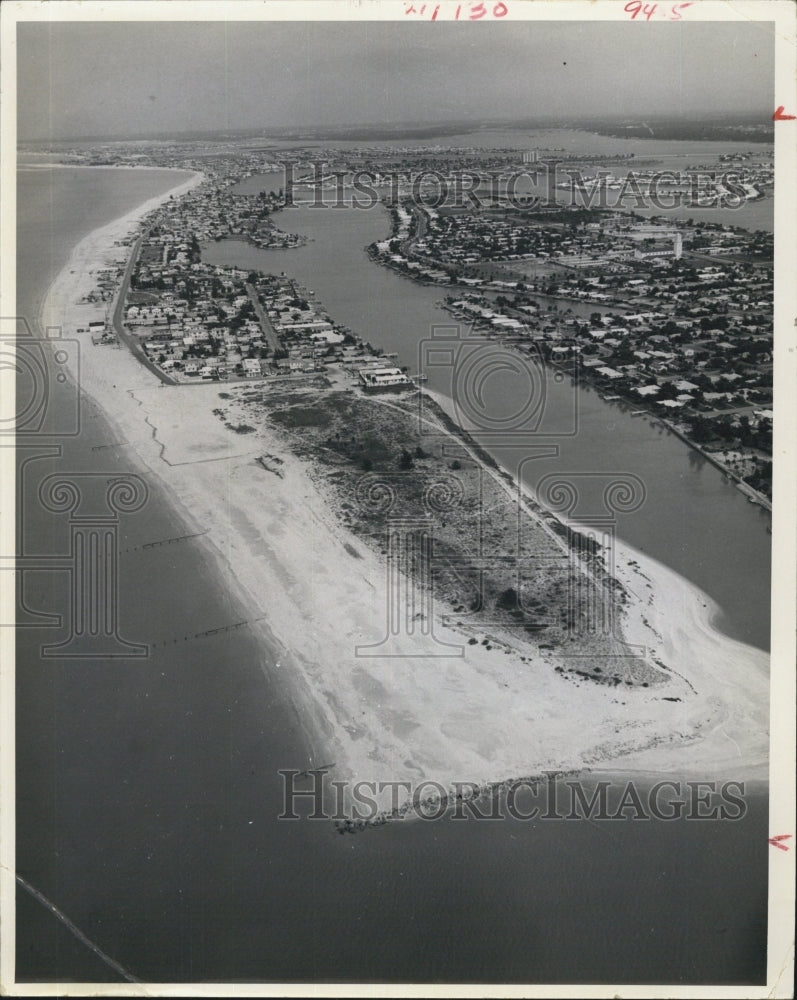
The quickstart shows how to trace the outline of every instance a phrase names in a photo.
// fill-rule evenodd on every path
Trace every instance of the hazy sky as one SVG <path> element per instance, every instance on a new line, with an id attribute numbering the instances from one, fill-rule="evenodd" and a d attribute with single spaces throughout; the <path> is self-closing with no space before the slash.
<path id="1" fill-rule="evenodd" d="M 773 57 L 771 29 L 756 24 L 666 23 L 501 23 L 165 23 L 21 24 L 18 33 L 19 139 L 55 138 L 295 125 L 414 122 L 554 115 L 688 113 L 696 111 L 772 112 L 773 104 Z"/>

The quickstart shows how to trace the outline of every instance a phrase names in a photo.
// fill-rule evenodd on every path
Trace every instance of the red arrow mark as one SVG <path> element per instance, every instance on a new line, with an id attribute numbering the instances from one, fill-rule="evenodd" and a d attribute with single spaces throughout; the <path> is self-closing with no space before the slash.
<path id="1" fill-rule="evenodd" d="M 789 847 L 780 842 L 790 839 L 792 835 L 785 834 L 787 835 L 776 835 L 768 840 L 769 844 L 783 851 L 788 851 Z"/>
<path id="2" fill-rule="evenodd" d="M 785 113 L 783 104 L 776 109 L 773 115 L 773 121 L 780 121 L 793 120 L 797 119 L 797 116 Z"/>

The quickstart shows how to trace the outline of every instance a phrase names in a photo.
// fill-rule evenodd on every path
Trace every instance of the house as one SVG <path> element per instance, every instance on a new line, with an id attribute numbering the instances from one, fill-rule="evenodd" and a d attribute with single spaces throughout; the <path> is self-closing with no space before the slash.
<path id="1" fill-rule="evenodd" d="M 397 390 L 413 386 L 411 381 L 399 368 L 391 367 L 360 369 L 358 373 L 362 387 L 367 391 L 375 391 L 380 389 Z"/>
<path id="2" fill-rule="evenodd" d="M 335 344 L 342 343 L 345 335 L 335 332 L 330 325 L 329 329 L 311 333 L 311 339 L 317 342 L 322 341 L 328 344 Z"/>

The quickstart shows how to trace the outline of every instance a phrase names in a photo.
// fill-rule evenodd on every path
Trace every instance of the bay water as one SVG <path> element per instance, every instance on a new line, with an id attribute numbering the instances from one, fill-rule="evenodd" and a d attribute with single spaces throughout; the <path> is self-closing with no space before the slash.
<path id="1" fill-rule="evenodd" d="M 575 516 L 592 524 L 607 513 L 599 498 L 611 477 L 631 473 L 644 483 L 645 500 L 635 512 L 617 515 L 617 535 L 639 550 L 658 559 L 705 590 L 721 608 L 720 626 L 726 634 L 764 649 L 769 649 L 770 567 L 770 514 L 749 502 L 726 476 L 651 416 L 609 403 L 581 380 L 575 385 L 545 373 L 544 414 L 534 434 L 494 431 L 494 424 L 478 420 L 482 413 L 508 417 L 523 410 L 534 374 L 531 368 L 513 373 L 504 369 L 483 381 L 483 405 L 480 409 L 456 390 L 467 390 L 468 378 L 458 385 L 461 362 L 432 363 L 442 333 L 444 346 L 456 353 L 458 337 L 466 348 L 472 341 L 469 329 L 440 306 L 451 288 L 418 284 L 369 260 L 364 247 L 390 232 L 387 211 L 380 205 L 370 209 L 293 207 L 276 217 L 279 227 L 309 238 L 304 247 L 271 250 L 258 248 L 238 238 L 208 244 L 203 251 L 204 262 L 291 275 L 313 293 L 335 319 L 374 345 L 398 356 L 398 363 L 428 378 L 427 386 L 456 401 L 459 420 L 512 475 L 519 471 L 532 490 L 553 474 L 576 474 L 581 497 Z M 489 376 L 491 362 L 508 354 L 475 339 L 486 353 L 484 373 Z M 558 449 L 555 457 L 532 457 L 551 447 Z M 274 186 L 276 175 L 265 175 L 264 184 Z M 254 177 L 240 187 L 251 190 Z"/>

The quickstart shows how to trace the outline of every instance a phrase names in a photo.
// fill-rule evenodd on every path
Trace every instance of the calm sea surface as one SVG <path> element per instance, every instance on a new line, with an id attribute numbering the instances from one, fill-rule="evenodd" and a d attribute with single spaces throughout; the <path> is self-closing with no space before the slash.
<path id="1" fill-rule="evenodd" d="M 765 971 L 767 844 L 766 794 L 748 796 L 748 814 L 741 822 L 530 822 L 397 824 L 355 836 L 340 836 L 327 824 L 276 822 L 282 804 L 278 768 L 306 766 L 307 749 L 300 722 L 272 674 L 272 659 L 244 629 L 197 639 L 195 634 L 239 620 L 242 614 L 199 547 L 189 541 L 146 549 L 144 544 L 187 533 L 153 481 L 145 509 L 120 520 L 120 633 L 127 639 L 155 644 L 146 660 L 89 661 L 41 659 L 38 645 L 63 637 L 59 630 L 18 629 L 17 696 L 17 869 L 104 951 L 143 980 L 365 980 L 588 982 L 761 982 Z M 62 170 L 19 173 L 18 313 L 30 317 L 70 249 L 83 234 L 169 186 L 162 174 Z M 436 296 L 351 255 L 385 225 L 374 212 L 356 230 L 337 222 L 338 260 L 310 274 L 308 257 L 322 242 L 280 257 L 281 266 L 318 292 L 334 316 L 375 341 L 405 354 L 429 324 Z M 726 569 L 734 585 L 750 594 L 750 558 L 768 539 L 754 509 L 735 521 L 736 492 L 705 478 L 706 469 L 692 468 L 684 450 L 672 477 L 660 476 L 680 517 L 678 537 L 685 564 L 695 561 L 700 531 L 715 517 L 716 550 L 702 556 L 712 565 L 720 550 L 750 544 L 749 557 Z M 102 415 L 83 399 L 81 434 L 61 443 L 61 455 L 34 459 L 24 468 L 25 550 L 30 554 L 68 551 L 68 527 L 33 503 L 38 482 L 51 471 L 119 474 L 136 470 Z M 114 980 L 115 975 L 39 903 L 18 893 L 17 974 L 21 980 Z M 571 470 L 592 453 L 596 468 L 635 469 L 643 426 L 585 392 L 580 427 L 615 423 L 565 462 Z M 66 609 L 66 573 L 26 573 L 25 605 L 42 611 Z M 676 442 L 652 432 L 661 454 L 676 456 Z M 715 512 L 694 522 L 700 503 Z M 394 313 L 406 310 L 404 333 Z"/>

